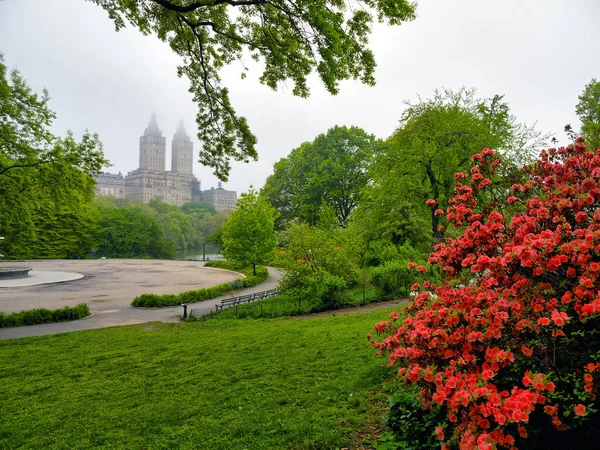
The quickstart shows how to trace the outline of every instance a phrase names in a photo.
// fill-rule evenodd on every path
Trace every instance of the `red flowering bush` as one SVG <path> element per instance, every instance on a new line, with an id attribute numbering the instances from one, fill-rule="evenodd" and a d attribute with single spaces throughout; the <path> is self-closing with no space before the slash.
<path id="1" fill-rule="evenodd" d="M 429 260 L 447 276 L 442 285 L 424 283 L 412 287 L 419 292 L 403 317 L 393 314 L 390 321 L 381 322 L 374 328 L 384 339 L 370 342 L 389 357 L 389 365 L 399 367 L 398 374 L 404 381 L 419 385 L 422 405 L 442 407 L 446 414 L 435 432 L 442 448 L 478 449 L 515 448 L 528 445 L 527 438 L 577 429 L 593 429 L 589 424 L 598 417 L 597 395 L 600 367 L 600 150 L 588 151 L 581 138 L 572 146 L 542 152 L 537 163 L 525 169 L 524 182 L 513 185 L 511 191 L 499 190 L 493 182 L 500 159 L 488 148 L 473 156 L 474 164 L 470 174 L 457 173 L 455 195 L 444 214 L 448 223 L 463 232 L 460 236 L 437 245 Z"/>

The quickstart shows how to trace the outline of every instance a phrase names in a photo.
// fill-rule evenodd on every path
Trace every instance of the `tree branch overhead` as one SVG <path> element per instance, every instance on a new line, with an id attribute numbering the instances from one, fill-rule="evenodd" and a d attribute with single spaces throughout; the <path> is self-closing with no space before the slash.
<path id="1" fill-rule="evenodd" d="M 198 139 L 204 144 L 199 154 L 199 162 L 213 168 L 216 176 L 223 180 L 228 178 L 231 160 L 246 161 L 257 159 L 256 140 L 245 118 L 238 115 L 230 101 L 228 88 L 221 83 L 218 70 L 236 60 L 241 60 L 245 49 L 249 50 L 253 59 L 262 60 L 265 66 L 259 81 L 275 90 L 285 81 L 293 82 L 293 95 L 306 97 L 310 94 L 306 79 L 313 71 L 317 72 L 329 92 L 336 95 L 340 80 L 357 79 L 369 85 L 374 84 L 375 63 L 372 51 L 367 46 L 373 20 L 383 21 L 395 25 L 414 19 L 416 5 L 407 0 L 361 0 L 359 8 L 350 8 L 346 1 L 334 0 L 315 1 L 310 0 L 91 0 L 106 10 L 118 29 L 129 23 L 146 34 L 154 34 L 169 45 L 183 60 L 177 72 L 190 80 L 190 89 L 198 106 L 197 119 Z"/>

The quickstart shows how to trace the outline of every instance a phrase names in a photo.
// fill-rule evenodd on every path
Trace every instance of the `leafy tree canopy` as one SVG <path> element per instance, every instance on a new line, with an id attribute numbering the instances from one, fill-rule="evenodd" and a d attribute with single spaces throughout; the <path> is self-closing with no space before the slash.
<path id="1" fill-rule="evenodd" d="M 8 72 L 0 53 L 0 236 L 5 237 L 2 253 L 12 258 L 61 258 L 85 255 L 90 249 L 97 230 L 97 216 L 90 206 L 95 183 L 92 176 L 98 173 L 108 162 L 104 157 L 98 136 L 85 133 L 79 143 L 70 132 L 63 138 L 56 137 L 49 131 L 56 114 L 48 107 L 49 95 L 45 90 L 41 96 L 31 90 L 21 75 L 16 71 Z"/>
<path id="2" fill-rule="evenodd" d="M 94 205 L 100 215 L 102 229 L 98 236 L 96 247 L 103 256 L 131 258 L 138 257 L 165 258 L 172 258 L 176 239 L 171 236 L 171 241 L 166 237 L 163 229 L 155 217 L 157 212 L 147 205 L 132 202 L 128 205 L 123 203 L 119 206 L 116 202 L 112 202 L 107 197 L 94 200 Z"/>
<path id="3" fill-rule="evenodd" d="M 582 123 L 581 134 L 586 137 L 587 145 L 592 148 L 600 148 L 600 82 L 593 78 L 585 87 L 582 93 L 578 98 L 579 102 L 576 107 L 576 111 Z"/>
<path id="4" fill-rule="evenodd" d="M 251 188 L 247 193 L 243 193 L 236 203 L 236 208 L 229 217 L 222 227 L 223 254 L 226 258 L 244 265 L 266 263 L 271 260 L 276 241 L 274 230 L 274 224 L 276 212 L 264 197 L 259 196 L 257 191 Z"/>
<path id="5" fill-rule="evenodd" d="M 28 169 L 54 162 L 65 162 L 81 170 L 88 175 L 92 176 L 99 173 L 109 163 L 103 156 L 101 144 L 97 135 L 84 134 L 80 143 L 75 142 L 70 132 L 64 140 L 55 136 L 49 131 L 56 114 L 47 106 L 50 99 L 48 92 L 44 90 L 41 96 L 33 92 L 19 72 L 14 70 L 9 73 L 0 52 L 0 176 L 17 169 Z"/>
<path id="6" fill-rule="evenodd" d="M 182 205 L 181 209 L 187 214 L 197 214 L 203 217 L 207 215 L 212 215 L 216 214 L 216 209 L 214 205 L 208 202 L 200 201 L 192 201 L 186 203 Z"/>
<path id="7" fill-rule="evenodd" d="M 213 167 L 217 176 L 226 181 L 230 168 L 230 160 L 246 161 L 257 158 L 255 137 L 251 132 L 245 118 L 238 115 L 230 102 L 228 89 L 220 82 L 219 71 L 225 66 L 249 53 L 251 58 L 265 64 L 260 82 L 274 89 L 284 82 L 292 81 L 294 95 L 305 97 L 309 95 L 307 76 L 316 70 L 329 93 L 336 94 L 339 88 L 339 81 L 352 78 L 373 86 L 375 65 L 373 52 L 368 48 L 368 39 L 374 19 L 394 26 L 414 18 L 416 5 L 406 0 L 362 0 L 350 3 L 342 0 L 92 0 L 108 12 L 118 31 L 129 22 L 146 34 L 154 34 L 169 45 L 182 59 L 177 75 L 189 77 L 191 91 L 198 106 L 198 137 L 203 144 L 200 154 L 200 163 Z"/>
<path id="8" fill-rule="evenodd" d="M 332 212 L 339 226 L 345 226 L 349 216 L 358 203 L 361 191 L 369 181 L 368 167 L 376 153 L 382 150 L 384 143 L 357 127 L 341 127 L 337 126 L 320 135 L 311 143 L 305 143 L 292 151 L 290 155 L 275 164 L 273 173 L 267 180 L 261 192 L 280 213 L 278 228 L 282 228 L 295 221 L 305 222 L 314 226 L 328 214 Z"/>
<path id="9" fill-rule="evenodd" d="M 443 235 L 436 211 L 444 207 L 452 196 L 455 183 L 454 173 L 468 170 L 471 165 L 471 156 L 485 147 L 499 149 L 514 165 L 529 161 L 531 148 L 538 144 L 542 136 L 532 128 L 516 123 L 501 95 L 484 100 L 475 98 L 475 90 L 462 88 L 458 91 L 436 91 L 433 98 L 410 104 L 402 116 L 397 131 L 389 138 L 386 150 L 378 155 L 370 170 L 373 181 L 365 191 L 364 200 L 358 209 L 356 218 L 371 237 L 385 236 L 393 242 L 401 244 L 407 240 L 418 247 L 424 242 L 431 243 L 431 236 L 440 241 Z"/>

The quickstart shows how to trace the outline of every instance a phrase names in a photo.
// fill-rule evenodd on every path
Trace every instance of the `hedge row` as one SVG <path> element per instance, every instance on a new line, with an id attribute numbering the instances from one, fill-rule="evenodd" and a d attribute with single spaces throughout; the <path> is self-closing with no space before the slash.
<path id="1" fill-rule="evenodd" d="M 79 304 L 74 307 L 67 307 L 60 309 L 52 310 L 41 308 L 42 309 L 25 310 L 20 312 L 8 314 L 0 313 L 0 328 L 16 327 L 21 326 L 70 321 L 81 319 L 91 315 L 89 308 L 86 304 Z"/>
<path id="2" fill-rule="evenodd" d="M 230 262 L 226 261 L 210 261 L 204 265 L 208 267 L 217 267 L 235 271 L 245 274 L 246 278 L 236 280 L 209 288 L 205 288 L 184 292 L 180 294 L 166 294 L 162 295 L 150 294 L 143 294 L 135 298 L 131 305 L 135 307 L 159 307 L 176 306 L 183 303 L 189 304 L 215 298 L 233 291 L 244 288 L 252 287 L 261 283 L 268 278 L 268 270 L 262 266 L 256 266 L 256 276 L 252 275 L 253 271 L 252 266 L 241 268 Z"/>

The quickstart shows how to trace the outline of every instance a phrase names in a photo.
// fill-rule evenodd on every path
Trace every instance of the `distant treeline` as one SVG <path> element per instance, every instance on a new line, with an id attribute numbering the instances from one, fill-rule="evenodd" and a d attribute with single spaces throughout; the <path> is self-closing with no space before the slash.
<path id="1" fill-rule="evenodd" d="M 172 258 L 177 254 L 193 248 L 200 248 L 205 241 L 218 243 L 218 233 L 211 237 L 214 232 L 221 228 L 229 213 L 217 213 L 213 205 L 205 202 L 190 202 L 180 207 L 167 204 L 157 199 L 152 200 L 149 204 L 139 204 L 127 199 L 119 199 L 112 197 L 99 197 L 91 201 L 70 210 L 66 206 L 59 215 L 48 216 L 35 222 L 29 234 L 35 238 L 27 240 L 25 235 L 17 233 L 6 238 L 5 256 L 10 259 L 111 257 L 116 258 Z"/>

